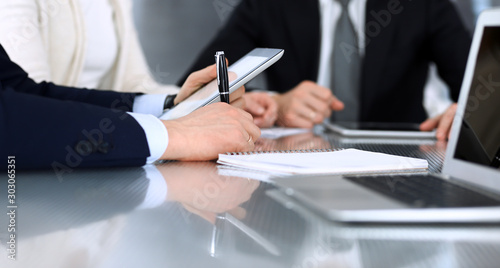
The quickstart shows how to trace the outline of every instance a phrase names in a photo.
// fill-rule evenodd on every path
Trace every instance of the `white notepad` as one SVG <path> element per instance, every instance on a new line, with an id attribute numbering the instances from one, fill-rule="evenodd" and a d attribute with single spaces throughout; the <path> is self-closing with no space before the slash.
<path id="1" fill-rule="evenodd" d="M 308 151 L 266 152 L 235 153 L 219 154 L 218 164 L 270 172 L 280 174 L 333 174 L 366 173 L 395 172 L 399 171 L 408 172 L 415 172 L 427 170 L 428 166 L 427 160 L 365 151 L 354 149 L 344 149 L 346 150 L 316 152 Z"/>

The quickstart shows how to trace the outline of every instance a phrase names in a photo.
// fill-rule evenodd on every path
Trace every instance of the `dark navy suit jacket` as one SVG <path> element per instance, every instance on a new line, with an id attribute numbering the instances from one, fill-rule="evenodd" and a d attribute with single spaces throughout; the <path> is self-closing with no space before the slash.
<path id="1" fill-rule="evenodd" d="M 88 90 L 64 87 L 44 82 L 38 84 L 29 78 L 27 73 L 16 64 L 10 60 L 4 49 L 0 45 L 0 156 L 5 164 L 0 165 L 0 169 L 7 169 L 7 156 L 15 156 L 16 162 L 16 168 L 24 169 L 33 168 L 52 168 L 59 172 L 70 172 L 73 168 L 86 167 L 143 165 L 150 154 L 144 131 L 135 120 L 124 111 L 130 111 L 136 94 Z"/>
<path id="2" fill-rule="evenodd" d="M 424 87 L 427 77 L 430 62 L 435 62 L 440 75 L 451 89 L 451 97 L 457 101 L 468 55 L 471 38 L 462 23 L 455 8 L 449 0 L 367 0 L 365 16 L 366 20 L 365 35 L 371 40 L 366 44 L 361 80 L 361 121 L 398 122 L 422 122 L 427 117 L 422 104 Z M 224 50 L 229 60 L 234 62 L 255 47 L 283 48 L 285 53 L 282 59 L 268 69 L 266 77 L 269 91 L 286 92 L 304 80 L 317 81 L 320 52 L 320 14 L 317 0 L 242 0 L 218 34 L 204 50 L 186 74 L 212 63 L 215 51 Z"/>

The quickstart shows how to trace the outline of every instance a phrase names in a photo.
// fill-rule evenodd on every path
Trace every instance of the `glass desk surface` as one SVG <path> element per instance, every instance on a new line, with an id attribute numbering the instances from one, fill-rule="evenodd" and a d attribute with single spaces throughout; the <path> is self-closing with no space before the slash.
<path id="1" fill-rule="evenodd" d="M 277 198 L 272 192 L 276 189 L 272 184 L 245 178 L 220 175 L 215 162 L 170 162 L 157 165 L 161 180 L 153 180 L 147 168 L 126 168 L 79 170 L 59 176 L 52 171 L 17 171 L 15 261 L 8 259 L 10 234 L 8 230 L 9 220 L 6 194 L 0 195 L 0 200 L 5 206 L 0 221 L 0 267 L 223 267 L 452 267 L 497 267 L 500 260 L 500 225 L 424 225 L 340 224 L 326 220 L 297 203 Z M 257 150 L 318 149 L 349 147 L 429 159 L 430 172 L 440 172 L 446 145 L 432 141 L 387 143 L 374 140 L 347 140 L 318 128 L 314 131 L 278 138 L 261 138 L 257 143 Z M 5 176 L 0 182 L 0 189 L 8 189 Z"/>

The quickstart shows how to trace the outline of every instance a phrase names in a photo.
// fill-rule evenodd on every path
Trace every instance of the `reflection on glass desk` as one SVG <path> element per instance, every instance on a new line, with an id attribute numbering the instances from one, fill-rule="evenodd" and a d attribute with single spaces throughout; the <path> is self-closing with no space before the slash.
<path id="1" fill-rule="evenodd" d="M 338 224 L 325 220 L 300 205 L 280 196 L 272 184 L 242 178 L 219 175 L 216 162 L 169 162 L 156 167 L 78 170 L 58 176 L 52 171 L 17 172 L 16 261 L 7 259 L 9 218 L 5 212 L 0 217 L 0 267 L 229 267 L 496 267 L 500 260 L 500 225 L 356 225 Z M 277 150 L 335 148 L 346 146 L 337 137 L 322 133 L 309 132 L 291 136 L 258 141 L 259 150 Z M 433 144 L 406 146 L 363 143 L 359 146 L 419 157 L 428 156 L 434 171 L 439 171 L 445 146 Z M 8 186 L 5 176 L 0 182 L 0 189 L 5 192 Z M 1 195 L 0 199 L 7 209 L 6 195 Z"/>

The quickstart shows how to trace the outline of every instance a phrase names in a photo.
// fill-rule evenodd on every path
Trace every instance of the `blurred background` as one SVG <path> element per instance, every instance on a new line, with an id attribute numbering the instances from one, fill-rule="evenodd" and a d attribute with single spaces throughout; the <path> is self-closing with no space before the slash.
<path id="1" fill-rule="evenodd" d="M 158 82 L 165 83 L 176 83 L 191 64 L 201 50 L 205 46 L 227 19 L 240 0 L 134 0 L 134 17 L 140 41 L 152 72 Z M 452 0 L 457 6 L 468 29 L 472 32 L 478 15 L 484 9 L 495 6 L 500 6 L 500 0 Z M 264 88 L 262 78 L 252 82 L 255 87 Z M 233 61 L 238 59 L 229 59 Z"/>

